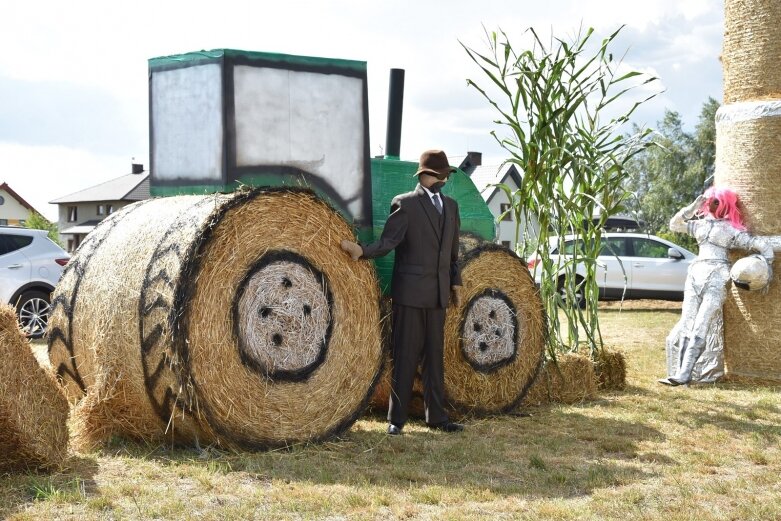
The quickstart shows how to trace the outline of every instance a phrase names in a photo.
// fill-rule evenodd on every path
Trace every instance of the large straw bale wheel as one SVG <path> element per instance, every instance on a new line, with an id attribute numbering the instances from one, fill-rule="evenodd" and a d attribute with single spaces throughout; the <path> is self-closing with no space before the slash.
<path id="1" fill-rule="evenodd" d="M 76 446 L 90 446 L 114 434 L 150 440 L 168 436 L 176 443 L 218 443 L 231 447 L 257 448 L 325 438 L 348 427 L 363 409 L 382 367 L 378 287 L 375 273 L 369 263 L 354 263 L 339 249 L 339 241 L 353 233 L 345 220 L 308 190 L 264 189 L 225 195 L 173 197 L 134 204 L 104 232 L 100 243 L 75 255 L 80 274 L 65 279 L 56 289 L 64 310 L 52 315 L 53 327 L 65 333 L 51 338 L 50 354 L 55 367 L 64 360 L 68 371 L 59 371 L 64 381 L 80 379 L 88 392 L 73 411 Z"/>
<path id="2" fill-rule="evenodd" d="M 446 404 L 450 412 L 456 415 L 501 413 L 510 411 L 518 405 L 532 384 L 543 362 L 546 337 L 546 325 L 543 307 L 538 291 L 524 262 L 507 248 L 491 243 L 484 243 L 468 252 L 460 258 L 464 297 L 464 304 L 459 308 L 449 307 L 446 314 L 444 355 Z M 390 322 L 388 318 L 384 333 L 388 366 L 372 400 L 372 406 L 379 411 L 387 407 L 391 390 L 390 365 Z M 421 417 L 424 413 L 423 386 L 419 368 L 413 386 L 413 392 L 409 407 L 409 415 Z M 386 314 L 391 306 L 386 304 Z"/>
<path id="3" fill-rule="evenodd" d="M 0 308 L 0 348 L 5 358 L 0 366 L 0 470 L 48 468 L 56 468 L 65 460 L 68 448 L 68 433 L 66 425 L 68 416 L 68 403 L 53 376 L 39 365 L 32 352 L 29 343 L 19 329 L 15 311 L 11 306 L 3 304 Z"/>

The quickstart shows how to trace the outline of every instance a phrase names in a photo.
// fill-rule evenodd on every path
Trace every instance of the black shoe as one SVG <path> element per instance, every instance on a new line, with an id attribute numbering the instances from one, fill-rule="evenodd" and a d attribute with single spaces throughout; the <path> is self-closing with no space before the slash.
<path id="1" fill-rule="evenodd" d="M 428 425 L 429 428 L 435 430 L 439 430 L 450 433 L 460 432 L 464 430 L 464 425 L 456 422 L 445 421 L 437 424 Z"/>
<path id="2" fill-rule="evenodd" d="M 401 435 L 402 433 L 402 427 L 400 427 L 392 423 L 388 424 L 387 433 L 389 435 Z"/>

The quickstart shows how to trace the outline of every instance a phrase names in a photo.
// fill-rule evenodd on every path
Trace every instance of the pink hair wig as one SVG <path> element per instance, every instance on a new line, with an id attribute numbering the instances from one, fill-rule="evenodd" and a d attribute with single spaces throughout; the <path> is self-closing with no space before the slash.
<path id="1" fill-rule="evenodd" d="M 742 231 L 746 230 L 740 210 L 738 208 L 738 197 L 736 193 L 729 188 L 721 187 L 709 187 L 704 194 L 706 200 L 700 208 L 699 213 L 703 215 L 711 215 L 716 218 L 728 220 L 733 227 Z M 710 209 L 713 201 L 717 201 L 718 205 L 713 213 Z"/>

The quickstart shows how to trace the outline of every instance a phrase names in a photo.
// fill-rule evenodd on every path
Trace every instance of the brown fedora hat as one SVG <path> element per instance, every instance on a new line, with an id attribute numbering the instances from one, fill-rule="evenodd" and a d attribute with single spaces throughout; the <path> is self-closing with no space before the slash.
<path id="1" fill-rule="evenodd" d="M 429 173 L 435 175 L 446 175 L 455 172 L 456 168 L 449 165 L 447 157 L 444 151 L 440 150 L 426 150 L 421 154 L 418 169 L 414 175 L 416 176 L 422 173 Z"/>

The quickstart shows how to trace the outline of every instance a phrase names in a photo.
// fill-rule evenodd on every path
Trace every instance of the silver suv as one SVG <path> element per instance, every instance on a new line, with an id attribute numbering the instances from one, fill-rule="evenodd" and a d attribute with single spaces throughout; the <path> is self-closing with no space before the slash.
<path id="1" fill-rule="evenodd" d="M 40 338 L 45 333 L 50 307 L 50 295 L 58 281 L 70 257 L 62 248 L 48 238 L 47 231 L 12 227 L 0 227 L 0 300 L 10 304 L 16 308 L 20 324 L 25 332 L 33 338 Z"/>
<path id="2" fill-rule="evenodd" d="M 682 300 L 687 272 L 690 263 L 696 258 L 695 254 L 676 244 L 656 236 L 642 233 L 629 233 L 611 232 L 603 235 L 601 252 L 596 260 L 596 275 L 600 298 L 608 300 L 617 299 L 649 299 Z M 570 262 L 579 240 L 578 236 L 567 235 L 561 245 L 556 238 L 551 239 L 550 255 L 554 264 L 562 267 L 557 278 L 562 297 L 567 298 L 563 286 L 563 263 Z M 585 264 L 579 263 L 576 267 L 576 292 L 575 297 L 579 302 L 583 302 L 579 283 L 586 275 Z M 537 266 L 539 258 L 535 256 L 527 262 L 538 286 L 541 279 L 541 267 Z"/>

